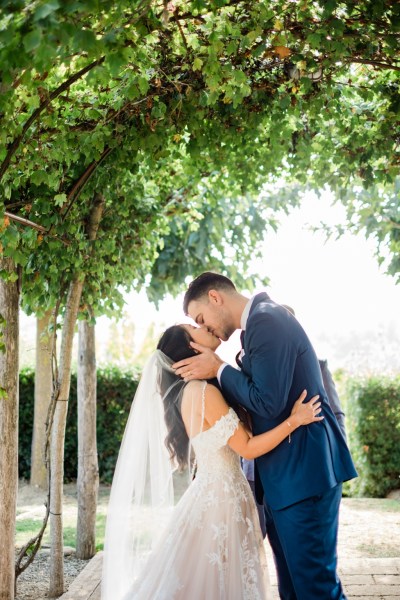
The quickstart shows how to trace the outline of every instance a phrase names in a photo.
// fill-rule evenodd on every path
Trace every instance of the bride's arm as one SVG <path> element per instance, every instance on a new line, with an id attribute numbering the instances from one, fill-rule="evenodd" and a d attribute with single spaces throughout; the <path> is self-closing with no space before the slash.
<path id="1" fill-rule="evenodd" d="M 296 429 L 301 426 L 322 420 L 324 417 L 315 416 L 319 411 L 321 404 L 318 400 L 319 396 L 314 396 L 308 403 L 303 404 L 307 394 L 305 390 L 300 396 L 294 405 L 290 417 L 276 427 L 269 431 L 259 435 L 251 436 L 247 431 L 242 423 L 239 424 L 238 428 L 228 441 L 229 446 L 237 453 L 248 460 L 256 458 L 270 451 L 276 447 Z M 223 415 L 227 414 L 229 407 L 218 389 L 209 384 L 206 388 L 205 415 L 205 421 L 209 427 L 215 424 Z"/>

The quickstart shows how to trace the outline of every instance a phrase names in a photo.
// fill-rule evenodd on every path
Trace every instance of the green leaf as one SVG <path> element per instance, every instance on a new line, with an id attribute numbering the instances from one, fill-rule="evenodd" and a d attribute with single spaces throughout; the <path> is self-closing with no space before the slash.
<path id="1" fill-rule="evenodd" d="M 203 64 L 203 60 L 197 57 L 193 62 L 193 70 L 196 71 L 200 71 L 202 68 Z"/>
<path id="2" fill-rule="evenodd" d="M 63 194 L 58 194 L 55 196 L 54 197 L 54 201 L 55 205 L 61 207 L 67 201 L 67 197 L 65 193 L 61 193 Z"/>
<path id="3" fill-rule="evenodd" d="M 24 36 L 23 41 L 24 46 L 26 51 L 30 52 L 35 49 L 40 45 L 42 37 L 42 33 L 40 29 L 36 29 Z"/>
<path id="4" fill-rule="evenodd" d="M 235 82 L 240 85 L 247 82 L 247 77 L 245 73 L 239 70 L 234 70 L 232 75 Z"/>
<path id="5" fill-rule="evenodd" d="M 228 56 L 230 56 L 235 53 L 236 53 L 238 45 L 238 42 L 235 40 L 231 40 L 228 44 L 225 51 Z M 265 47 L 264 48 L 265 50 Z"/>
<path id="6" fill-rule="evenodd" d="M 44 19 L 51 14 L 61 7 L 58 1 L 59 0 L 50 0 L 38 7 L 34 14 L 34 21 L 37 21 L 41 19 Z"/>
<path id="7" fill-rule="evenodd" d="M 18 274 L 15 272 L 11 272 L 8 277 L 8 281 L 13 283 L 17 281 L 18 279 Z M 13 253 L 14 259 L 15 261 L 15 257 L 17 259 L 16 262 L 18 262 L 21 264 L 23 264 L 25 259 L 22 254 L 18 253 Z"/>
<path id="8" fill-rule="evenodd" d="M 308 33 L 307 39 L 308 43 L 314 48 L 318 48 L 321 46 L 322 36 L 318 33 L 310 33 L 309 35 Z"/>
<path id="9" fill-rule="evenodd" d="M 149 83 L 146 77 L 142 76 L 138 78 L 137 83 L 140 91 L 142 95 L 145 95 L 147 92 L 149 88 Z"/>
<path id="10" fill-rule="evenodd" d="M 162 102 L 157 102 L 153 107 L 152 112 L 152 116 L 156 118 L 162 118 L 166 115 L 167 108 L 166 104 Z"/>
<path id="11" fill-rule="evenodd" d="M 82 51 L 92 51 L 96 46 L 96 39 L 95 35 L 93 31 L 89 29 L 79 29 L 75 34 L 75 43 L 78 48 Z M 107 57 L 109 62 L 111 57 Z"/>
<path id="12" fill-rule="evenodd" d="M 47 172 L 39 169 L 39 170 L 33 172 L 30 178 L 32 183 L 36 184 L 34 185 L 39 185 L 47 180 L 48 176 Z"/>
<path id="13" fill-rule="evenodd" d="M 125 93 L 127 98 L 131 100 L 134 100 L 140 96 L 140 90 L 138 89 L 138 85 L 135 83 L 131 83 L 127 88 Z"/>

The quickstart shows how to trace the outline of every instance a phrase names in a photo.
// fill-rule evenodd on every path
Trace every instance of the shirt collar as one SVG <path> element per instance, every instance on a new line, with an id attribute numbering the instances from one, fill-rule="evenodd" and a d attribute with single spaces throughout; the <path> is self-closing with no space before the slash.
<path id="1" fill-rule="evenodd" d="M 245 331 L 249 315 L 255 296 L 253 296 L 247 303 L 245 307 L 241 316 L 241 327 L 242 331 Z"/>

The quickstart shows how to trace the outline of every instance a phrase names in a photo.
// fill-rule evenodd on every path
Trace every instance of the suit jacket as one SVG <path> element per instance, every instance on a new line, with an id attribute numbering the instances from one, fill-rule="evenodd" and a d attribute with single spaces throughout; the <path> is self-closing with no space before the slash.
<path id="1" fill-rule="evenodd" d="M 243 338 L 242 371 L 227 365 L 221 373 L 221 385 L 224 395 L 244 406 L 251 413 L 254 434 L 260 434 L 273 428 L 289 417 L 293 406 L 302 391 L 307 388 L 308 399 L 319 393 L 322 404 L 323 421 L 300 427 L 291 434 L 291 443 L 288 438 L 272 451 L 255 460 L 267 503 L 274 509 L 281 509 L 309 497 L 323 493 L 341 482 L 357 476 L 347 445 L 328 402 L 317 357 L 311 343 L 298 321 L 284 308 L 272 301 L 267 294 L 261 293 L 254 297 Z"/>
<path id="2" fill-rule="evenodd" d="M 327 360 L 323 360 L 319 359 L 319 363 L 321 371 L 323 383 L 325 390 L 327 394 L 329 404 L 337 420 L 343 435 L 346 440 L 345 421 L 345 415 L 342 409 L 340 401 L 333 378 L 327 364 Z"/>

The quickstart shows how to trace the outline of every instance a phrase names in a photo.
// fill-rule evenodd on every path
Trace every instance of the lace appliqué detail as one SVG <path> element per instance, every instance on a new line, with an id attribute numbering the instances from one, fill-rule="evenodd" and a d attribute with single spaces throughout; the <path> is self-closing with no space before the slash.
<path id="1" fill-rule="evenodd" d="M 233 408 L 229 408 L 229 411 L 218 420 L 211 429 L 212 429 L 215 436 L 220 437 L 221 443 L 226 444 L 231 436 L 235 433 L 239 425 L 239 419 L 236 413 Z"/>
<path id="2" fill-rule="evenodd" d="M 221 597 L 225 592 L 225 583 L 226 573 L 229 557 L 228 542 L 228 529 L 227 524 L 223 523 L 218 526 L 214 524 L 212 527 L 213 531 L 213 540 L 216 545 L 216 551 L 207 554 L 211 565 L 216 566 L 218 570 L 219 582 L 219 586 Z"/>

